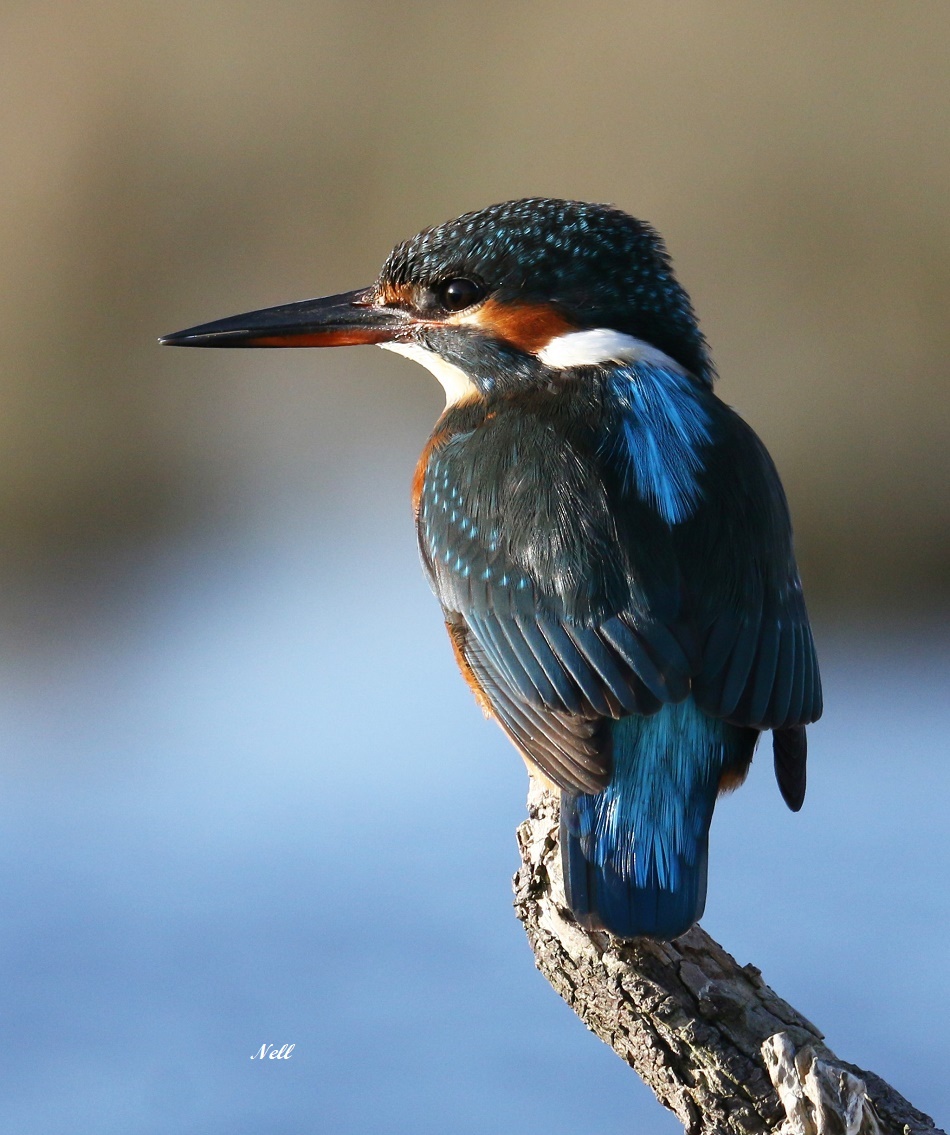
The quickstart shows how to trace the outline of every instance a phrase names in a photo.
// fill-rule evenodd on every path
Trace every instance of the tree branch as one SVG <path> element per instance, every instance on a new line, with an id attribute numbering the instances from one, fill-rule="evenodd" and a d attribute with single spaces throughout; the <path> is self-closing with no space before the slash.
<path id="1" fill-rule="evenodd" d="M 523 864 L 514 879 L 517 915 L 524 925 L 540 970 L 586 1025 L 633 1067 L 665 1106 L 676 1114 L 690 1135 L 746 1135 L 765 1132 L 800 1135 L 946 1135 L 880 1078 L 842 1061 L 824 1045 L 821 1031 L 769 988 L 754 965 L 741 966 L 697 925 L 673 943 L 618 939 L 604 932 L 588 932 L 579 927 L 564 904 L 558 835 L 559 798 L 533 782 L 528 800 L 529 818 L 517 831 Z"/>

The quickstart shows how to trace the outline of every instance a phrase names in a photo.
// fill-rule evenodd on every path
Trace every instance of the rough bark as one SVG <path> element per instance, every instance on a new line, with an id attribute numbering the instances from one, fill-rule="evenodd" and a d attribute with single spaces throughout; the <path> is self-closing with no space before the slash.
<path id="1" fill-rule="evenodd" d="M 941 1135 L 930 1118 L 917 1110 L 879 1077 L 840 1060 L 824 1043 L 821 1031 L 769 988 L 754 965 L 741 966 L 697 925 L 673 943 L 618 939 L 604 932 L 586 932 L 575 923 L 564 903 L 558 839 L 558 801 L 555 795 L 532 783 L 528 820 L 517 830 L 523 865 L 515 877 L 516 909 L 528 935 L 539 969 L 589 1028 L 616 1051 L 679 1118 L 690 1135 L 742 1135 L 765 1132 L 800 1135 Z"/>

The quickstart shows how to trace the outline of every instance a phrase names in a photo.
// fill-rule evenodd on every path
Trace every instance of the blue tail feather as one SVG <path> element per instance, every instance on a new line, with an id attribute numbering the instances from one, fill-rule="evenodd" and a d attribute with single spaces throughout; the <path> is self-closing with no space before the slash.
<path id="1" fill-rule="evenodd" d="M 690 698 L 677 705 L 667 705 L 651 717 L 631 716 L 611 724 L 614 772 L 610 785 L 598 795 L 562 796 L 561 840 L 567 901 L 578 920 L 590 929 L 606 929 L 622 937 L 648 936 L 669 941 L 683 933 L 701 917 L 705 906 L 708 853 L 708 830 L 723 773 L 743 772 L 750 760 L 758 731 L 740 728 L 704 714 Z"/>

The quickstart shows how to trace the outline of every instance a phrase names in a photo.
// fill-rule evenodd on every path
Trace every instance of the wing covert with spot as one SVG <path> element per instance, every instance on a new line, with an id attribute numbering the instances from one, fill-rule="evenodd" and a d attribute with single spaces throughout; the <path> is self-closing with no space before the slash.
<path id="1" fill-rule="evenodd" d="M 503 405 L 459 407 L 442 420 L 438 443 L 428 452 L 418 500 L 418 530 L 423 562 L 451 626 L 464 627 L 465 657 L 493 711 L 519 748 L 557 783 L 572 792 L 592 790 L 591 752 L 599 733 L 590 723 L 635 713 L 647 715 L 692 693 L 703 710 L 736 724 L 791 731 L 821 714 L 821 691 L 812 638 L 793 553 L 787 505 L 772 461 L 751 428 L 710 394 L 704 399 L 708 420 L 695 492 L 696 506 L 674 524 L 631 473 L 614 439 L 626 436 L 621 423 L 578 411 L 575 400 L 560 394 L 532 414 L 524 399 L 507 415 Z M 781 741 L 787 798 L 800 796 L 791 754 L 805 751 L 789 731 Z M 609 776 L 609 753 L 603 753 L 599 783 Z"/>
<path id="2" fill-rule="evenodd" d="M 676 607 L 667 592 L 675 566 L 665 529 L 659 530 L 660 548 L 667 547 L 667 562 L 640 569 L 620 540 L 609 483 L 592 433 L 577 422 L 530 416 L 522 403 L 514 415 L 477 413 L 470 429 L 444 430 L 427 455 L 419 492 L 417 525 L 423 561 L 460 654 L 493 712 L 518 747 L 557 784 L 571 792 L 599 791 L 610 778 L 610 751 L 604 721 L 633 713 L 651 715 L 665 702 L 682 700 L 688 693 L 692 662 L 680 640 L 652 610 Z M 656 521 L 645 507 L 641 518 L 648 526 Z"/>

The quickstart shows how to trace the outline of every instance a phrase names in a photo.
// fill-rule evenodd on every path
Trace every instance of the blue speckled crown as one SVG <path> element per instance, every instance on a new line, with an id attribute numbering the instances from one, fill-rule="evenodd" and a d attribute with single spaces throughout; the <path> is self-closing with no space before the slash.
<path id="1" fill-rule="evenodd" d="M 453 276 L 473 277 L 488 285 L 499 302 L 554 303 L 581 327 L 607 327 L 638 337 L 664 351 L 701 379 L 711 382 L 715 374 L 688 295 L 675 279 L 661 236 L 649 225 L 612 206 L 545 198 L 528 198 L 494 205 L 425 230 L 394 248 L 381 271 L 381 279 L 396 284 L 430 285 Z"/>

